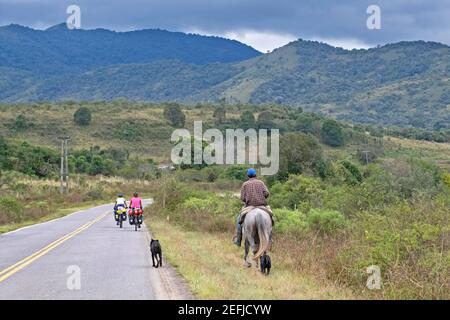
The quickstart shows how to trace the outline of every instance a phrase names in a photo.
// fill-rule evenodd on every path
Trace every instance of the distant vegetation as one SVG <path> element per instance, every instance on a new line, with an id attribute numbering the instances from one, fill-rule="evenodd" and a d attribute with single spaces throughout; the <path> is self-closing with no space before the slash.
<path id="1" fill-rule="evenodd" d="M 442 44 L 422 41 L 396 43 L 367 50 L 345 50 L 317 42 L 298 40 L 265 55 L 235 41 L 156 30 L 136 31 L 122 34 L 104 30 L 82 31 L 70 31 L 60 25 L 47 31 L 35 31 L 19 26 L 0 27 L 0 44 L 3 48 L 0 67 L 0 102 L 80 100 L 113 100 L 123 98 L 138 101 L 175 101 L 193 104 L 200 102 L 259 104 L 275 103 L 322 113 L 337 119 L 373 125 L 379 124 L 409 128 L 418 128 L 440 132 L 450 129 L 450 48 Z"/>
<path id="2" fill-rule="evenodd" d="M 148 63 L 153 61 L 176 60 L 200 65 L 218 62 L 226 63 L 244 60 L 261 55 L 261 53 L 250 47 L 237 41 L 217 37 L 213 37 L 154 29 L 125 32 L 117 32 L 104 29 L 86 30 L 69 30 L 63 22 L 44 31 L 29 28 L 14 24 L 7 26 L 0 27 L 0 46 L 2 47 L 0 63 L 0 68 L 14 70 L 21 70 L 36 77 L 65 74 L 72 75 L 102 67 L 135 63 Z M 55 84 L 55 88 L 61 84 Z"/>
<path id="3" fill-rule="evenodd" d="M 88 108 L 84 107 L 80 107 L 74 114 L 74 119 L 75 123 L 82 126 L 86 126 L 90 124 L 91 120 L 91 113 Z"/>
<path id="4" fill-rule="evenodd" d="M 176 104 L 169 104 L 164 107 L 164 118 L 170 122 L 172 126 L 180 128 L 184 127 L 185 123 L 185 118 L 186 118 L 182 110 L 181 109 L 180 105 Z"/>

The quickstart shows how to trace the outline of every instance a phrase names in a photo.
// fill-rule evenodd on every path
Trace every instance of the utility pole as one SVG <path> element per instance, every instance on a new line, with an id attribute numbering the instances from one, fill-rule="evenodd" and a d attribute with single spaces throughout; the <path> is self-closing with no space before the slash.
<path id="1" fill-rule="evenodd" d="M 60 190 L 61 194 L 66 193 L 68 192 L 69 188 L 69 180 L 68 159 L 68 142 L 70 139 L 70 137 L 66 136 L 58 138 L 61 140 L 61 152 L 60 173 Z"/>
<path id="2" fill-rule="evenodd" d="M 162 190 L 163 194 L 162 199 L 162 207 L 165 208 L 166 204 L 166 191 L 167 185 L 166 187 L 167 181 L 167 176 L 169 173 L 173 168 L 170 164 L 166 165 L 165 164 L 158 166 L 158 168 L 161 172 L 162 184 Z"/>
<path id="3" fill-rule="evenodd" d="M 369 163 L 369 160 L 368 155 L 370 151 L 366 150 L 362 151 L 360 151 L 364 154 L 365 154 L 366 165 L 370 164 Z"/>

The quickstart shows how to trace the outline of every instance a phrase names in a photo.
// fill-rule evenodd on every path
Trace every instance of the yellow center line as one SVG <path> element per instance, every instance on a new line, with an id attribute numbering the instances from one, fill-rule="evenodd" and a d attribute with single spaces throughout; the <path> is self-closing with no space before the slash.
<path id="1" fill-rule="evenodd" d="M 46 254 L 66 241 L 71 238 L 85 230 L 97 222 L 105 217 L 108 213 L 108 211 L 93 220 L 83 225 L 82 226 L 58 239 L 41 249 L 11 266 L 1 271 L 0 272 L 0 283 L 8 278 L 25 267 Z"/>

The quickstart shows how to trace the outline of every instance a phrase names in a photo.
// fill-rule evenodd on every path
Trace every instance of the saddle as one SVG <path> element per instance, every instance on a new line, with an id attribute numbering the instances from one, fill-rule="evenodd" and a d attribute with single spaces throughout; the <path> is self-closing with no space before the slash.
<path id="1" fill-rule="evenodd" d="M 246 214 L 255 209 L 260 209 L 268 213 L 270 217 L 272 222 L 272 227 L 274 224 L 274 218 L 273 213 L 270 207 L 271 206 L 246 206 L 248 207 L 243 207 L 240 213 L 240 219 L 239 224 L 241 224 L 242 225 L 245 219 L 246 215 Z"/>

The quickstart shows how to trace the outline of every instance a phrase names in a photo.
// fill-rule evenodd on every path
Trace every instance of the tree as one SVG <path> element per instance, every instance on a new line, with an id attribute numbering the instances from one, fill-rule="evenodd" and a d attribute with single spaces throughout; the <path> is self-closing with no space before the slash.
<path id="1" fill-rule="evenodd" d="M 91 122 L 91 117 L 92 119 L 91 113 L 89 109 L 85 107 L 80 107 L 74 114 L 74 121 L 77 125 L 84 126 L 88 126 Z"/>
<path id="2" fill-rule="evenodd" d="M 274 116 L 272 112 L 270 111 L 263 111 L 258 115 L 257 124 L 258 129 L 271 129 L 275 128 L 276 125 L 274 121 Z"/>
<path id="3" fill-rule="evenodd" d="M 244 129 L 255 128 L 255 119 L 254 114 L 250 111 L 244 111 L 241 115 L 240 119 L 241 127 Z"/>
<path id="4" fill-rule="evenodd" d="M 343 145 L 344 143 L 344 133 L 339 123 L 334 120 L 328 119 L 330 120 L 327 120 L 323 123 L 321 133 L 322 141 L 326 144 L 333 147 L 338 147 Z"/>
<path id="5" fill-rule="evenodd" d="M 16 117 L 13 128 L 16 131 L 23 131 L 33 126 L 32 122 L 28 121 L 24 115 L 20 115 Z"/>
<path id="6" fill-rule="evenodd" d="M 222 106 L 217 108 L 214 111 L 213 116 L 216 124 L 223 124 L 226 119 L 226 111 L 225 107 Z"/>
<path id="7" fill-rule="evenodd" d="M 296 120 L 295 125 L 295 129 L 298 131 L 305 133 L 309 133 L 315 135 L 319 132 L 320 126 L 320 121 L 317 117 L 316 115 L 306 114 L 301 114 Z"/>
<path id="8" fill-rule="evenodd" d="M 289 133 L 281 137 L 279 145 L 280 145 L 280 167 L 278 175 L 278 180 L 286 180 L 289 174 L 301 174 L 306 169 L 313 169 L 316 164 L 320 161 L 322 161 L 322 151 L 318 142 L 317 139 L 310 135 L 299 133 Z"/>
<path id="9" fill-rule="evenodd" d="M 173 103 L 175 104 L 169 104 L 165 106 L 164 111 L 164 118 L 170 122 L 172 126 L 182 128 L 180 127 L 184 127 L 185 123 L 185 116 L 182 110 L 181 109 L 180 105 Z"/>

